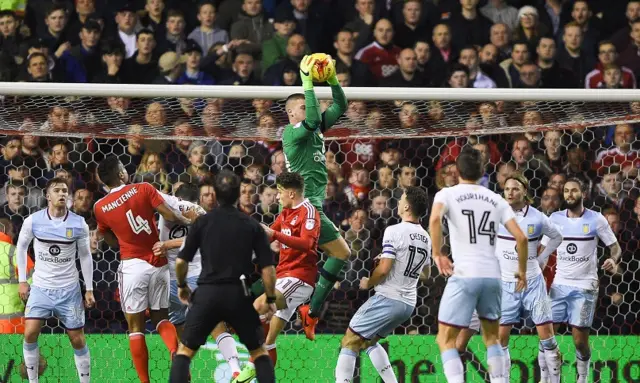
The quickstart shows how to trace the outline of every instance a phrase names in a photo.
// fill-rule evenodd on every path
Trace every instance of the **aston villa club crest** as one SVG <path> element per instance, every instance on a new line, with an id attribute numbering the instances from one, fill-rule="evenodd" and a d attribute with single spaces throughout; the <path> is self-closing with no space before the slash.
<path id="1" fill-rule="evenodd" d="M 73 230 L 72 228 L 68 228 L 67 230 L 66 228 L 66 237 L 70 239 L 71 238 L 73 238 Z"/>
<path id="2" fill-rule="evenodd" d="M 296 224 L 297 220 L 298 217 L 296 215 L 291 221 L 290 223 L 292 226 Z"/>
<path id="3" fill-rule="evenodd" d="M 535 232 L 535 226 L 533 224 L 529 224 L 527 227 L 527 231 L 529 235 L 533 235 Z"/>
<path id="4" fill-rule="evenodd" d="M 588 234 L 590 231 L 590 229 L 589 224 L 583 224 L 582 229 L 582 230 L 584 234 Z"/>

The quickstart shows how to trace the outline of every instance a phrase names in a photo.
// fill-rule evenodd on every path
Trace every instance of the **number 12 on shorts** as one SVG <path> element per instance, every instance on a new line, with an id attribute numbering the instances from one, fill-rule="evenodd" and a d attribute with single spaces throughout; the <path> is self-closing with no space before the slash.
<path id="1" fill-rule="evenodd" d="M 152 231 L 148 221 L 144 219 L 140 216 L 134 216 L 132 210 L 128 210 L 126 213 L 127 220 L 132 230 L 135 234 L 139 234 L 143 231 L 148 234 L 152 234 Z"/>

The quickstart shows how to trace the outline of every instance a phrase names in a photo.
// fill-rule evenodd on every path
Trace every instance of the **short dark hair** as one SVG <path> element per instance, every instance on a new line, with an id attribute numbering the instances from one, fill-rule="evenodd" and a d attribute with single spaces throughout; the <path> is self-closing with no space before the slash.
<path id="1" fill-rule="evenodd" d="M 576 177 L 572 177 L 568 179 L 567 179 L 565 183 L 565 185 L 570 182 L 572 182 L 578 184 L 580 190 L 584 195 L 586 192 L 586 186 L 585 182 L 581 179 Z"/>
<path id="2" fill-rule="evenodd" d="M 183 183 L 174 191 L 174 196 L 186 201 L 196 203 L 198 202 L 200 194 L 200 190 L 198 186 L 194 184 L 190 183 Z"/>
<path id="3" fill-rule="evenodd" d="M 214 188 L 217 200 L 220 205 L 225 206 L 233 205 L 239 198 L 240 194 L 240 177 L 231 171 L 226 169 L 220 171 L 218 175 L 215 177 Z"/>
<path id="4" fill-rule="evenodd" d="M 169 9 L 167 13 L 167 19 L 171 18 L 172 17 L 180 17 L 184 19 L 184 14 L 181 10 L 177 9 Z"/>
<path id="5" fill-rule="evenodd" d="M 45 17 L 49 17 L 52 14 L 57 11 L 62 11 L 64 14 L 66 18 L 67 16 L 67 9 L 64 5 L 55 3 L 51 5 L 46 11 Z"/>
<path id="6" fill-rule="evenodd" d="M 144 28 L 142 29 L 136 33 L 136 41 L 138 41 L 141 35 L 150 35 L 154 37 L 155 40 L 155 36 L 152 30 L 147 28 Z"/>
<path id="7" fill-rule="evenodd" d="M 426 192 L 420 187 L 410 186 L 405 189 L 404 193 L 406 196 L 406 200 L 410 207 L 411 212 L 414 217 L 418 218 L 425 214 L 427 210 L 427 200 L 428 200 Z"/>
<path id="8" fill-rule="evenodd" d="M 303 194 L 304 192 L 304 180 L 302 176 L 298 173 L 292 172 L 283 172 L 276 177 L 276 184 L 281 187 L 285 189 L 294 189 Z"/>
<path id="9" fill-rule="evenodd" d="M 300 100 L 304 100 L 305 98 L 304 94 L 302 93 L 294 93 L 287 97 L 285 101 L 285 109 L 286 107 L 290 101 Z"/>
<path id="10" fill-rule="evenodd" d="M 0 18 L 7 17 L 11 17 L 15 19 L 17 19 L 16 13 L 14 11 L 8 10 L 0 10 Z"/>
<path id="11" fill-rule="evenodd" d="M 214 2 L 213 1 L 205 0 L 200 2 L 199 2 L 197 6 L 197 10 L 198 14 L 200 12 L 202 7 L 206 5 L 210 5 L 214 8 L 214 12 L 217 12 L 217 8 Z"/>
<path id="12" fill-rule="evenodd" d="M 44 189 L 45 194 L 48 193 L 49 189 L 53 186 L 59 184 L 63 184 L 67 186 L 68 189 L 69 187 L 68 183 L 66 179 L 61 177 L 54 177 L 47 182 Z"/>
<path id="13" fill-rule="evenodd" d="M 118 157 L 112 155 L 107 157 L 98 165 L 97 172 L 102 182 L 106 185 L 110 187 L 118 185 L 120 180 L 119 177 L 121 163 Z"/>
<path id="14" fill-rule="evenodd" d="M 484 173 L 482 166 L 482 155 L 479 151 L 467 145 L 461 152 L 456 161 L 457 168 L 461 178 L 470 181 L 476 181 L 482 177 Z"/>

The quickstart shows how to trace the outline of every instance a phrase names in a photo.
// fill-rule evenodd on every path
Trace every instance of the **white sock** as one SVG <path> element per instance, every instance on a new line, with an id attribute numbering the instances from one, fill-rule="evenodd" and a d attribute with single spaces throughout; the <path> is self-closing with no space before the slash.
<path id="1" fill-rule="evenodd" d="M 506 347 L 502 347 L 502 348 L 504 355 L 504 363 L 505 361 L 504 368 L 504 375 L 507 382 L 509 382 L 510 375 L 511 363 L 510 354 L 508 346 Z"/>
<path id="2" fill-rule="evenodd" d="M 74 349 L 74 357 L 75 363 L 78 373 L 80 383 L 90 383 L 90 371 L 91 367 L 90 358 L 90 353 L 88 348 L 85 344 L 84 348 L 77 350 Z"/>
<path id="3" fill-rule="evenodd" d="M 464 368 L 457 349 L 453 348 L 445 351 L 441 353 L 441 357 L 443 365 L 445 375 L 448 383 L 464 383 Z"/>
<path id="4" fill-rule="evenodd" d="M 354 375 L 355 370 L 355 366 L 357 354 L 353 351 L 349 349 L 342 348 L 340 352 L 336 367 L 335 373 L 336 383 L 351 383 Z"/>
<path id="5" fill-rule="evenodd" d="M 385 383 L 398 383 L 397 379 L 387 353 L 383 347 L 378 343 L 368 348 L 366 351 L 372 363 Z"/>
<path id="6" fill-rule="evenodd" d="M 38 383 L 39 363 L 39 348 L 37 342 L 31 343 L 23 342 L 23 349 L 24 363 L 27 371 L 28 377 L 30 383 Z"/>
<path id="7" fill-rule="evenodd" d="M 539 343 L 538 362 L 540 368 L 541 382 L 542 383 L 548 383 L 549 381 L 549 371 L 547 365 L 544 347 L 543 346 L 541 342 Z"/>
<path id="8" fill-rule="evenodd" d="M 590 354 L 583 355 L 580 351 L 576 350 L 576 358 L 578 377 L 577 383 L 586 383 L 590 374 Z"/>
<path id="9" fill-rule="evenodd" d="M 222 332 L 216 339 L 217 346 L 221 353 L 223 357 L 227 362 L 231 368 L 232 374 L 241 371 L 239 363 L 239 360 L 236 343 L 235 339 L 227 332 Z"/>
<path id="10" fill-rule="evenodd" d="M 505 356 L 502 348 L 499 344 L 495 344 L 487 347 L 487 362 L 489 370 L 491 383 L 506 383 L 508 382 L 505 377 Z"/>
<path id="11" fill-rule="evenodd" d="M 561 365 L 561 361 L 558 347 L 557 342 L 553 335 L 551 338 L 540 341 L 540 344 L 544 350 L 544 358 L 546 363 L 548 374 L 550 378 L 551 383 L 560 383 Z"/>

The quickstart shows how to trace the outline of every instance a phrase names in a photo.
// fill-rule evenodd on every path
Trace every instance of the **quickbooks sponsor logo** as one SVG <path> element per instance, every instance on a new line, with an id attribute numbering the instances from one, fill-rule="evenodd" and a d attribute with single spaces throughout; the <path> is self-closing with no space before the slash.
<path id="1" fill-rule="evenodd" d="M 291 383 L 326 383 L 335 381 L 334 372 L 340 345 L 341 336 L 319 335 L 313 343 L 301 336 L 283 336 L 278 339 L 278 362 L 276 370 L 277 381 Z M 446 382 L 441 366 L 439 353 L 434 336 L 391 336 L 382 344 L 388 351 L 391 363 L 401 383 Z M 606 383 L 640 382 L 640 336 L 592 336 L 590 340 L 592 352 L 592 371 L 589 381 Z M 86 335 L 92 358 L 91 378 L 97 382 L 137 382 L 136 376 L 129 353 L 128 339 L 125 334 L 112 335 Z M 72 351 L 66 335 L 42 335 L 38 342 L 42 354 L 48 362 L 48 369 L 39 381 L 45 383 L 78 381 Z M 539 382 L 537 363 L 538 338 L 534 336 L 512 336 L 509 344 L 512 361 L 511 382 Z M 231 373 L 212 339 L 200 351 L 190 366 L 194 383 L 207 382 L 229 383 Z M 150 370 L 152 381 L 157 382 L 168 381 L 170 365 L 168 352 L 158 336 L 148 335 L 146 339 L 150 356 Z M 471 342 L 466 367 L 466 382 L 486 382 L 486 353 L 480 337 L 476 335 Z M 15 364 L 8 382 L 21 382 L 15 368 L 22 360 L 22 335 L 1 335 L 3 345 L 0 349 L 0 373 L 7 368 L 12 359 Z M 558 342 L 565 361 L 562 370 L 562 379 L 564 383 L 576 382 L 575 355 L 571 336 L 559 336 Z M 380 381 L 377 373 L 364 352 L 357 361 L 358 376 L 352 383 L 376 383 Z M 247 350 L 239 345 L 241 366 L 248 358 Z"/>

